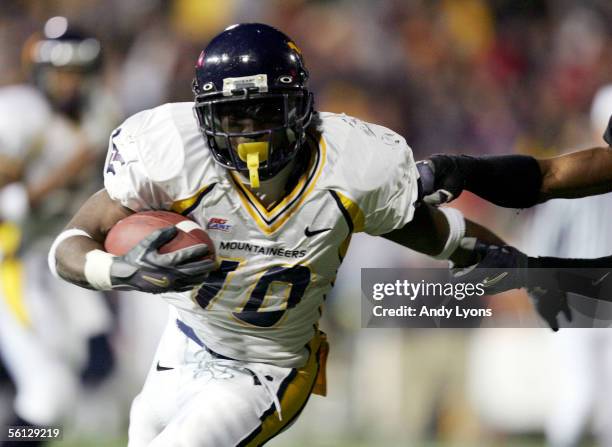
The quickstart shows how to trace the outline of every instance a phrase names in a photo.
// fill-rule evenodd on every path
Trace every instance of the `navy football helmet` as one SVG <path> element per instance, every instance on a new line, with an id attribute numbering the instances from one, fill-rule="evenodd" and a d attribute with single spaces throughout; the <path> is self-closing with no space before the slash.
<path id="1" fill-rule="evenodd" d="M 70 117 L 78 120 L 88 100 L 91 88 L 92 79 L 100 72 L 102 65 L 102 53 L 100 41 L 96 37 L 69 23 L 65 17 L 57 16 L 49 19 L 45 24 L 43 33 L 36 33 L 28 39 L 23 50 L 23 56 L 24 68 L 31 73 L 32 81 L 47 97 L 55 109 Z"/>
<path id="2" fill-rule="evenodd" d="M 259 177 L 265 179 L 275 175 L 299 153 L 305 141 L 305 133 L 313 114 L 313 95 L 306 87 L 308 76 L 300 50 L 290 38 L 275 28 L 263 24 L 251 23 L 231 26 L 215 37 L 199 56 L 193 86 L 195 98 L 194 110 L 201 130 L 216 161 L 224 167 L 244 172 L 249 171 L 252 186 L 257 187 Z"/>
<path id="3" fill-rule="evenodd" d="M 43 34 L 36 33 L 28 41 L 24 50 L 26 62 L 33 65 L 37 68 L 45 66 L 82 72 L 92 72 L 98 70 L 101 66 L 102 59 L 101 44 L 97 38 L 74 25 L 69 23 L 65 17 L 58 16 L 50 18 L 45 24 Z"/>

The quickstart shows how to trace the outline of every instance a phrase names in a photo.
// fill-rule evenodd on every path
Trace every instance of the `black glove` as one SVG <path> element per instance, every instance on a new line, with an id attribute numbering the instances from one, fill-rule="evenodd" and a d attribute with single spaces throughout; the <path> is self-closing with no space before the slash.
<path id="1" fill-rule="evenodd" d="M 464 188 L 465 181 L 464 177 L 457 164 L 455 158 L 445 155 L 432 155 L 426 160 L 417 162 L 417 168 L 420 174 L 421 190 L 421 199 L 426 203 L 433 205 L 438 205 L 452 201 L 460 195 Z"/>
<path id="2" fill-rule="evenodd" d="M 203 283 L 209 273 L 216 268 L 214 260 L 210 259 L 202 259 L 210 252 L 207 244 L 200 244 L 178 250 L 170 253 L 160 254 L 157 249 L 175 237 L 178 230 L 173 226 L 156 230 L 144 239 L 136 246 L 123 256 L 114 257 L 110 270 L 110 276 L 113 289 L 124 290 L 137 290 L 152 293 L 162 293 L 172 291 L 188 291 Z"/>
<path id="3" fill-rule="evenodd" d="M 568 321 L 572 321 L 572 312 L 568 305 L 566 293 L 550 286 L 559 287 L 557 269 L 538 269 L 536 275 L 528 275 L 528 268 L 531 258 L 514 247 L 490 245 L 475 240 L 473 251 L 477 253 L 480 259 L 478 263 L 466 268 L 453 269 L 453 278 L 454 282 L 479 283 L 483 287 L 487 294 L 496 294 L 509 290 L 527 287 L 529 295 L 539 315 L 546 321 L 554 332 L 560 328 L 557 319 L 559 313 L 563 313 Z"/>
<path id="4" fill-rule="evenodd" d="M 472 242 L 474 252 L 478 255 L 479 261 L 470 267 L 452 269 L 453 281 L 464 283 L 481 284 L 487 294 L 495 294 L 527 286 L 528 274 L 527 276 L 528 256 L 512 246 L 501 246 L 486 244 L 471 238 L 465 238 L 462 244 L 466 249 L 466 243 Z"/>
<path id="5" fill-rule="evenodd" d="M 571 309 L 569 307 L 566 293 L 558 290 L 548 290 L 537 287 L 528 289 L 528 294 L 532 301 L 538 313 L 547 323 L 554 332 L 559 331 L 559 324 L 557 318 L 561 312 L 567 320 L 571 322 L 573 317 Z"/>

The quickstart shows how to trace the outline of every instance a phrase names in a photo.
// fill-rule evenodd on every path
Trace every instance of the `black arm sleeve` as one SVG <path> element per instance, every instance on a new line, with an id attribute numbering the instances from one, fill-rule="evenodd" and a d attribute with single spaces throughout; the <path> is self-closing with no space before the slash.
<path id="1" fill-rule="evenodd" d="M 538 203 L 542 181 L 542 174 L 538 163 L 533 157 L 521 155 L 488 156 L 476 157 L 462 155 L 456 158 L 457 164 L 463 175 L 465 180 L 464 188 L 485 199 L 499 206 L 511 208 L 528 208 Z"/>
<path id="2" fill-rule="evenodd" d="M 612 301 L 612 256 L 593 259 L 569 259 L 549 257 L 529 258 L 528 263 L 529 268 L 528 279 L 528 286 L 533 286 L 573 293 L 599 300 L 608 302 Z"/>
<path id="3" fill-rule="evenodd" d="M 528 257 L 528 268 L 543 268 L 572 269 L 570 268 L 579 269 L 602 269 L 600 268 L 612 269 L 612 256 L 605 256 L 607 257 L 593 258 L 592 259 L 576 258 L 540 257 Z"/>

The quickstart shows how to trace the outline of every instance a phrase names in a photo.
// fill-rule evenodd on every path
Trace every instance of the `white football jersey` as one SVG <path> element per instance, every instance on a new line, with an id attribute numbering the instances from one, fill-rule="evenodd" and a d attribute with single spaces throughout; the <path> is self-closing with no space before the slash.
<path id="1" fill-rule="evenodd" d="M 306 345 L 313 336 L 325 297 L 331 288 L 353 232 L 363 231 L 376 236 L 402 227 L 412 219 L 417 193 L 418 174 L 411 151 L 402 137 L 388 129 L 344 115 L 321 113 L 320 140 L 311 142 L 312 154 L 310 164 L 291 192 L 267 209 L 242 182 L 237 174 L 216 164 L 200 132 L 190 103 L 172 103 L 138 113 L 127 120 L 111 134 L 104 176 L 106 189 L 111 197 L 134 211 L 154 209 L 172 210 L 188 216 L 206 229 L 213 241 L 220 266 L 201 287 L 190 293 L 168 293 L 163 297 L 177 309 L 181 326 L 215 352 L 234 359 L 292 367 L 301 366 L 308 357 Z"/>

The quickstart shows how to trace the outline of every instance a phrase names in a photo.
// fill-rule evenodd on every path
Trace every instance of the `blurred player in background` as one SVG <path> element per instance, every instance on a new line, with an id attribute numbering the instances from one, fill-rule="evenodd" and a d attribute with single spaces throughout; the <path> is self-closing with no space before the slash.
<path id="1" fill-rule="evenodd" d="M 492 262 L 522 270 L 531 259 L 511 247 L 486 246 L 504 243 L 485 229 L 464 219 L 457 210 L 415 205 L 418 194 L 417 169 L 404 139 L 388 129 L 347 116 L 314 111 L 312 94 L 307 87 L 308 76 L 299 47 L 281 32 L 265 24 L 232 25 L 212 40 L 197 60 L 194 84 L 195 103 L 171 103 L 133 115 L 112 133 L 104 175 L 106 188 L 91 197 L 56 240 L 50 252 L 50 266 L 68 281 L 93 289 L 138 290 L 162 294 L 174 309 L 142 392 L 133 403 L 130 426 L 130 446 L 215 445 L 262 445 L 286 428 L 299 416 L 311 393 L 325 394 L 325 338 L 316 325 L 325 299 L 354 232 L 377 234 L 426 254 L 452 260 L 459 266 Z M 114 256 L 101 249 L 106 233 L 119 219 L 145 209 L 166 209 L 185 214 L 208 230 L 216 245 L 219 269 L 203 258 L 210 248 L 202 244 L 162 255 L 156 249 L 176 235 L 174 226 L 155 232 L 123 256 Z M 472 247 L 459 246 L 466 236 L 482 240 L 488 250 L 482 258 Z M 500 282 L 511 288 L 524 285 L 515 277 Z"/>
<path id="2" fill-rule="evenodd" d="M 50 426 L 65 423 L 74 407 L 81 378 L 95 380 L 106 374 L 112 363 L 110 347 L 105 335 L 111 328 L 111 312 L 101 293 L 82 291 L 53 277 L 46 266 L 46 255 L 53 236 L 84 198 L 99 187 L 95 173 L 103 161 L 103 152 L 109 132 L 119 119 L 118 109 L 110 94 L 100 84 L 98 76 L 102 67 L 102 54 L 99 40 L 69 24 L 65 17 L 53 17 L 46 22 L 43 32 L 33 35 L 23 48 L 23 62 L 32 83 L 8 86 L 0 88 L 0 285 L 0 351 L 16 387 L 17 394 L 14 407 L 16 419 L 9 424 L 17 425 Z M 86 370 L 92 352 L 103 362 Z"/>

